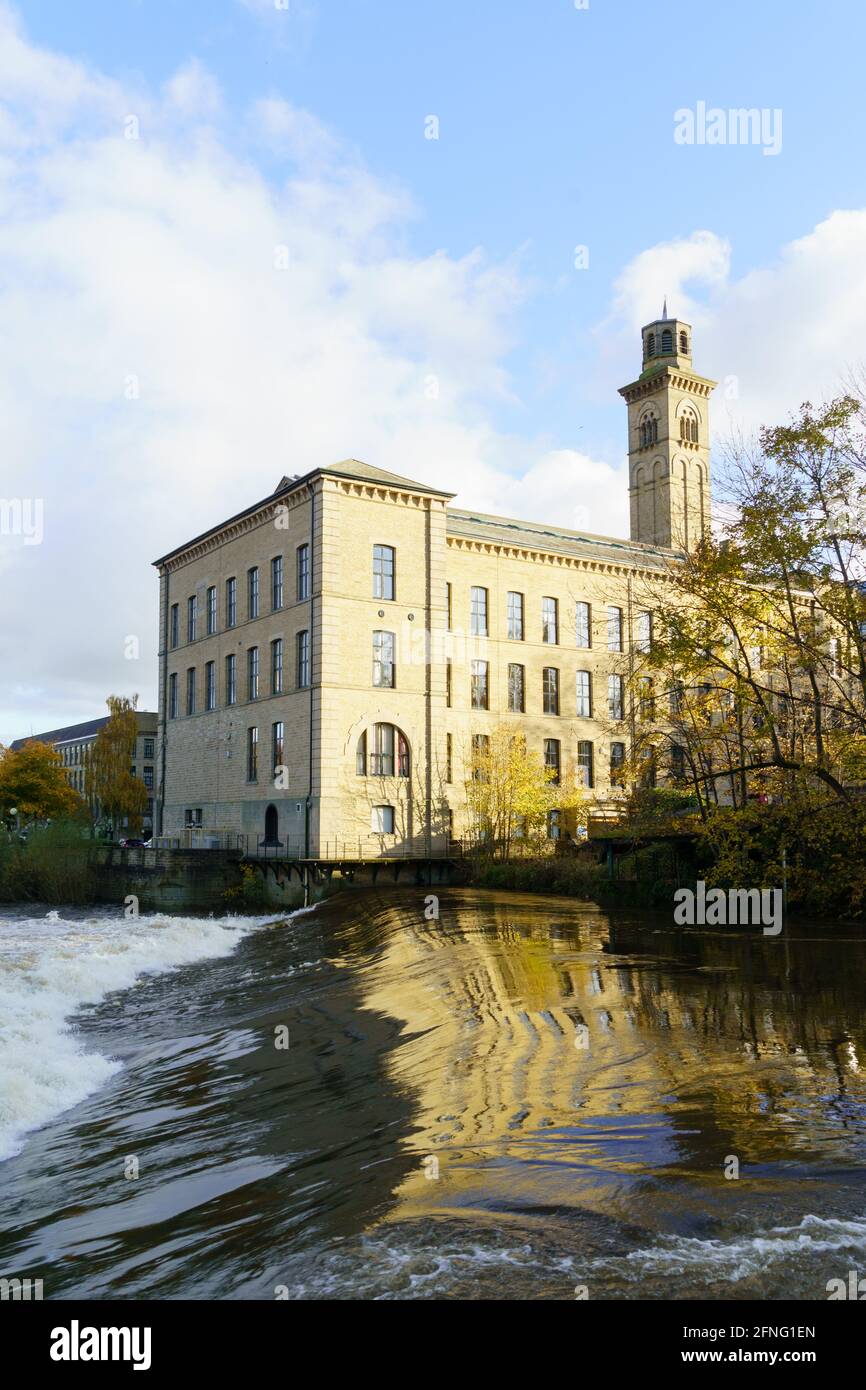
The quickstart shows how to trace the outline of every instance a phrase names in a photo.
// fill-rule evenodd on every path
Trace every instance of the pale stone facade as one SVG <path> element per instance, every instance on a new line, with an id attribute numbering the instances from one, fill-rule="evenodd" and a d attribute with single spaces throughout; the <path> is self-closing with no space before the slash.
<path id="1" fill-rule="evenodd" d="M 440 854 L 465 832 L 465 778 L 473 738 L 511 720 L 534 748 L 555 748 L 563 768 L 576 767 L 600 799 L 612 796 L 611 757 L 630 743 L 628 710 L 620 720 L 609 705 L 609 676 L 623 673 L 639 636 L 641 579 L 669 564 L 676 547 L 693 544 L 709 524 L 708 398 L 713 384 L 691 372 L 691 328 L 667 317 L 644 329 L 642 377 L 621 391 L 628 404 L 632 531 L 630 542 L 456 509 L 452 495 L 352 460 L 280 483 L 272 495 L 159 560 L 161 598 L 160 737 L 163 833 L 176 834 L 187 824 L 308 855 Z M 521 681 L 510 668 L 522 667 L 523 709 L 512 709 Z M 557 673 L 558 712 L 552 712 L 553 676 Z M 621 628 L 620 651 L 608 640 Z M 486 708 L 474 707 L 486 687 Z M 259 598 L 250 610 L 250 584 Z"/>

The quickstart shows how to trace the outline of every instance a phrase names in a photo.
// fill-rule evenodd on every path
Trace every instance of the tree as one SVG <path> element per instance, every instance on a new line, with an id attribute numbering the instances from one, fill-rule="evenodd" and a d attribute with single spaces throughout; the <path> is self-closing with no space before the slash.
<path id="1" fill-rule="evenodd" d="M 31 739 L 17 750 L 0 747 L 0 810 L 5 816 L 15 809 L 22 820 L 29 821 L 55 820 L 73 816 L 84 811 L 84 803 L 69 783 L 64 771 L 61 756 L 53 746 Z"/>
<path id="2" fill-rule="evenodd" d="M 132 774 L 131 767 L 138 731 L 136 710 L 138 699 L 137 694 L 131 698 L 108 696 L 109 720 L 99 731 L 89 751 L 85 765 L 85 790 L 91 802 L 98 801 L 102 812 L 110 818 L 114 834 L 118 822 L 128 818 L 131 831 L 136 834 L 140 829 L 142 816 L 146 807 L 148 793 L 143 781 Z"/>
<path id="3" fill-rule="evenodd" d="M 527 845 L 537 845 L 546 835 L 549 812 L 569 813 L 584 803 L 586 795 L 576 783 L 572 769 L 555 769 L 546 765 L 539 754 L 528 750 L 525 737 L 507 726 L 500 725 L 489 735 L 475 737 L 467 764 L 466 793 L 472 840 L 479 851 L 495 858 L 508 859 L 516 839 Z"/>

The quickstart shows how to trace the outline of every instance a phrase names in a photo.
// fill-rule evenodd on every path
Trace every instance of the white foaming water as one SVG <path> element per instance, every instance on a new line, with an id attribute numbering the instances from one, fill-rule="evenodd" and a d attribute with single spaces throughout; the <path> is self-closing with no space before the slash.
<path id="1" fill-rule="evenodd" d="M 140 976 L 168 971 L 200 960 L 227 956 L 251 930 L 287 918 L 285 913 L 270 917 L 232 917 L 219 920 L 154 914 L 133 919 L 111 915 L 64 917 L 61 910 L 38 917 L 0 915 L 0 1161 L 20 1152 L 26 1135 L 96 1091 L 122 1066 L 120 1062 L 86 1050 L 68 1020 L 81 1006 L 96 1004 L 112 992 L 132 987 Z"/>

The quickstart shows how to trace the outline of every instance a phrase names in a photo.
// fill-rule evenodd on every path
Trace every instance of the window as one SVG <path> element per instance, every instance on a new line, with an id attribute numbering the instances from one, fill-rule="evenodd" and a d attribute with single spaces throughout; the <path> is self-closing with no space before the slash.
<path id="1" fill-rule="evenodd" d="M 616 674 L 611 674 L 608 678 L 608 713 L 610 719 L 618 721 L 624 719 L 623 706 L 623 676 Z"/>
<path id="2" fill-rule="evenodd" d="M 587 671 L 576 671 L 576 717 L 587 718 L 592 718 L 591 674 Z"/>
<path id="3" fill-rule="evenodd" d="M 194 714 L 196 709 L 196 672 L 194 667 L 187 670 L 186 696 L 186 712 L 188 716 Z"/>
<path id="4" fill-rule="evenodd" d="M 622 742 L 612 742 L 610 746 L 610 780 L 611 786 L 622 786 L 624 782 L 624 770 L 626 745 Z"/>
<path id="5" fill-rule="evenodd" d="M 236 625 L 237 617 L 237 587 L 236 578 L 232 577 L 226 580 L 226 627 L 230 628 Z"/>
<path id="6" fill-rule="evenodd" d="M 367 735 L 362 735 L 364 756 L 368 754 L 368 775 L 388 777 L 395 776 L 410 777 L 410 758 L 409 745 L 403 734 L 391 724 L 375 724 L 372 729 L 368 747 Z M 364 775 L 361 771 L 361 749 L 359 745 L 358 766 L 359 774 Z"/>
<path id="7" fill-rule="evenodd" d="M 672 330 L 666 329 L 662 332 L 661 343 L 661 350 L 662 354 L 670 354 L 673 350 L 673 343 Z"/>
<path id="8" fill-rule="evenodd" d="M 472 587 L 471 592 L 470 629 L 472 635 L 488 636 L 488 592 L 486 588 Z"/>
<path id="9" fill-rule="evenodd" d="M 545 596 L 542 600 L 542 642 L 549 644 L 558 644 L 558 608 L 557 599 Z"/>
<path id="10" fill-rule="evenodd" d="M 170 613 L 170 644 L 171 648 L 176 648 L 179 644 L 179 605 L 176 603 L 171 606 Z"/>
<path id="11" fill-rule="evenodd" d="M 143 769 L 143 778 L 146 789 L 152 791 L 154 786 L 154 771 L 152 767 L 147 767 Z"/>
<path id="12" fill-rule="evenodd" d="M 622 622 L 623 616 L 621 607 L 608 606 L 608 651 L 622 652 Z"/>
<path id="13" fill-rule="evenodd" d="M 247 780 L 254 783 L 257 779 L 258 763 L 258 728 L 254 726 L 247 729 Z"/>
<path id="14" fill-rule="evenodd" d="M 253 619 L 259 617 L 259 571 L 258 567 L 252 567 L 248 572 L 248 618 Z"/>
<path id="15" fill-rule="evenodd" d="M 216 688 L 215 665 L 214 661 L 208 661 L 205 666 L 205 708 L 209 711 L 214 710 L 216 706 Z"/>
<path id="16" fill-rule="evenodd" d="M 686 774 L 686 765 L 685 748 L 681 745 L 675 743 L 671 745 L 671 775 L 674 780 L 678 782 L 685 780 Z"/>
<path id="17" fill-rule="evenodd" d="M 656 787 L 656 753 L 654 748 L 648 747 L 641 751 L 641 766 L 640 783 L 642 788 L 648 789 Z"/>
<path id="18" fill-rule="evenodd" d="M 173 719 L 178 717 L 178 679 L 176 673 L 172 673 L 169 677 L 168 697 L 169 717 Z"/>
<path id="19" fill-rule="evenodd" d="M 543 669 L 543 713 L 551 715 L 559 715 L 559 672 L 557 668 L 547 667 Z"/>
<path id="20" fill-rule="evenodd" d="M 376 544 L 373 549 L 373 597 L 378 599 L 395 600 L 395 549 L 390 546 Z"/>
<path id="21" fill-rule="evenodd" d="M 280 768 L 284 766 L 284 725 L 282 721 L 275 721 L 272 726 L 272 765 L 273 775 L 276 776 Z"/>
<path id="22" fill-rule="evenodd" d="M 358 742 L 356 753 L 356 775 L 361 776 L 366 776 L 367 770 L 367 736 L 365 730 L 361 735 Z"/>
<path id="23" fill-rule="evenodd" d="M 446 626 L 449 631 L 452 629 L 452 586 L 450 582 L 446 582 Z"/>
<path id="24" fill-rule="evenodd" d="M 650 446 L 658 441 L 658 421 L 655 416 L 647 415 L 641 422 L 639 426 L 640 446 L 643 448 Z"/>
<path id="25" fill-rule="evenodd" d="M 445 783 L 449 785 L 452 781 L 453 764 L 452 757 L 452 734 L 447 732 L 446 737 Z"/>
<path id="26" fill-rule="evenodd" d="M 547 814 L 547 837 L 552 840 L 559 840 L 561 833 L 561 814 L 559 810 L 550 810 Z"/>
<path id="27" fill-rule="evenodd" d="M 197 596 L 189 596 L 187 603 L 187 641 L 192 642 L 196 640 L 197 618 Z"/>
<path id="28" fill-rule="evenodd" d="M 473 780 L 480 781 L 489 781 L 486 761 L 489 755 L 490 742 L 488 734 L 473 734 L 472 739 L 472 754 Z"/>
<path id="29" fill-rule="evenodd" d="M 372 806 L 371 826 L 373 833 L 382 834 L 393 834 L 395 825 L 395 807 L 388 805 Z"/>
<path id="30" fill-rule="evenodd" d="M 652 647 L 652 613 L 647 610 L 640 610 L 637 616 L 637 648 L 640 652 L 649 653 Z"/>
<path id="31" fill-rule="evenodd" d="M 524 640 L 524 597 L 522 593 L 516 592 L 507 592 L 507 638 L 514 640 Z"/>
<path id="32" fill-rule="evenodd" d="M 206 602 L 206 630 L 208 635 L 215 634 L 217 626 L 217 609 L 216 588 L 212 586 L 207 589 Z"/>
<path id="33" fill-rule="evenodd" d="M 226 656 L 226 704 L 229 706 L 235 705 L 237 697 L 236 674 L 236 657 L 233 653 Z"/>
<path id="34" fill-rule="evenodd" d="M 655 717 L 654 681 L 652 677 L 647 676 L 640 679 L 640 718 L 644 721 L 652 721 Z"/>
<path id="35" fill-rule="evenodd" d="M 580 740 L 577 744 L 577 777 L 578 785 L 591 789 L 594 785 L 593 746 L 592 741 Z"/>
<path id="36" fill-rule="evenodd" d="M 247 697 L 250 701 L 258 699 L 259 693 L 259 652 L 258 647 L 253 647 L 248 650 L 247 663 L 248 684 Z"/>
<path id="37" fill-rule="evenodd" d="M 310 666 L 310 654 L 309 633 L 306 629 L 297 633 L 296 644 L 296 683 L 299 688 L 308 687 L 311 679 Z"/>
<path id="38" fill-rule="evenodd" d="M 298 547 L 296 557 L 296 576 L 297 582 L 296 587 L 297 601 L 307 600 L 310 596 L 310 549 L 309 544 L 305 543 Z"/>
<path id="39" fill-rule="evenodd" d="M 688 355 L 689 350 L 687 333 L 685 331 L 681 331 L 679 336 L 680 346 L 680 353 L 683 355 Z"/>
<path id="40" fill-rule="evenodd" d="M 669 698 L 670 708 L 670 712 L 672 716 L 678 716 L 683 712 L 685 692 L 684 684 L 679 680 L 674 685 L 670 692 Z"/>
<path id="41" fill-rule="evenodd" d="M 576 607 L 576 643 L 577 647 L 585 649 L 591 648 L 591 611 L 590 604 L 585 602 L 577 602 Z"/>
<path id="42" fill-rule="evenodd" d="M 271 562 L 271 604 L 274 611 L 281 609 L 283 605 L 283 556 L 274 556 Z"/>
<path id="43" fill-rule="evenodd" d="M 201 827 L 203 823 L 203 815 L 201 807 L 196 809 L 185 809 L 185 828 L 191 828 Z"/>
<path id="44" fill-rule="evenodd" d="M 561 754 L 560 740 L 555 739 L 544 739 L 544 763 L 546 769 L 554 774 L 549 780 L 558 784 L 560 780 Z"/>
<path id="45" fill-rule="evenodd" d="M 446 707 L 450 708 L 452 704 L 452 662 L 450 658 L 446 658 Z"/>
<path id="46" fill-rule="evenodd" d="M 489 709 L 489 662 L 474 659 L 471 664 L 471 709 Z"/>
<path id="47" fill-rule="evenodd" d="M 271 642 L 271 693 L 275 695 L 282 693 L 283 687 L 283 640 L 279 638 Z"/>
<path id="48" fill-rule="evenodd" d="M 377 630 L 373 634 L 373 686 L 380 688 L 395 688 L 395 633 Z"/>
<path id="49" fill-rule="evenodd" d="M 151 759 L 154 757 L 155 747 L 155 741 L 149 737 L 144 740 L 144 750 L 143 755 L 145 759 Z"/>
<path id="50" fill-rule="evenodd" d="M 508 711 L 523 713 L 525 709 L 525 669 L 523 665 L 517 664 L 508 664 Z"/>
<path id="51" fill-rule="evenodd" d="M 655 355 L 656 347 L 656 338 L 654 333 L 650 333 L 647 338 L 646 343 L 646 353 L 647 357 L 652 357 Z"/>

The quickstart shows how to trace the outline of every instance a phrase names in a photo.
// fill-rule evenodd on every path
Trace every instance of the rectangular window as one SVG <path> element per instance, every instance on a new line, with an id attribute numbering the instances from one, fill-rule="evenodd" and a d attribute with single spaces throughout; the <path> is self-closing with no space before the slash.
<path id="1" fill-rule="evenodd" d="M 525 667 L 520 664 L 508 664 L 508 711 L 524 713 L 525 709 Z"/>
<path id="2" fill-rule="evenodd" d="M 247 697 L 250 701 L 258 699 L 259 693 L 259 652 L 258 647 L 253 647 L 248 650 L 248 668 L 247 672 L 248 678 Z"/>
<path id="3" fill-rule="evenodd" d="M 371 827 L 374 834 L 393 834 L 395 822 L 395 807 L 388 805 L 372 806 Z"/>
<path id="4" fill-rule="evenodd" d="M 254 783 L 257 779 L 258 763 L 258 728 L 254 726 L 248 728 L 247 735 L 247 780 Z"/>
<path id="5" fill-rule="evenodd" d="M 373 597 L 378 599 L 395 600 L 395 549 L 391 546 L 376 544 L 373 549 Z"/>
<path id="6" fill-rule="evenodd" d="M 296 589 L 298 601 L 308 600 L 310 596 L 310 549 L 309 544 L 305 543 L 297 548 L 296 563 Z"/>
<path id="7" fill-rule="evenodd" d="M 452 628 L 452 586 L 449 581 L 446 585 L 446 625 L 449 632 Z"/>
<path id="8" fill-rule="evenodd" d="M 283 687 L 283 640 L 279 638 L 271 642 L 271 693 L 275 695 L 282 693 Z"/>
<path id="9" fill-rule="evenodd" d="M 670 710 L 671 716 L 677 716 L 682 714 L 684 704 L 685 688 L 682 682 L 676 682 L 671 690 L 669 697 Z"/>
<path id="10" fill-rule="evenodd" d="M 188 598 L 187 605 L 187 641 L 192 642 L 196 640 L 197 631 L 197 597 L 194 595 Z"/>
<path id="11" fill-rule="evenodd" d="M 614 652 L 622 652 L 622 622 L 623 616 L 621 608 L 614 606 L 608 606 L 608 650 Z"/>
<path id="12" fill-rule="evenodd" d="M 452 734 L 446 733 L 446 750 L 445 781 L 449 785 L 452 781 L 453 764 L 452 759 Z"/>
<path id="13" fill-rule="evenodd" d="M 187 715 L 191 715 L 195 713 L 196 707 L 196 673 L 195 668 L 188 668 L 187 673 L 186 696 L 186 711 Z"/>
<path id="14" fill-rule="evenodd" d="M 624 774 L 626 745 L 622 742 L 612 742 L 610 746 L 610 782 L 612 786 L 622 786 L 624 782 Z"/>
<path id="15" fill-rule="evenodd" d="M 154 757 L 155 743 L 153 739 L 146 738 L 144 741 L 144 751 L 143 755 L 145 759 L 151 759 Z"/>
<path id="16" fill-rule="evenodd" d="M 577 648 L 591 649 L 591 608 L 588 602 L 577 602 L 576 607 L 576 622 L 575 631 Z"/>
<path id="17" fill-rule="evenodd" d="M 652 721 L 655 717 L 654 681 L 652 677 L 646 676 L 640 678 L 640 718 L 644 721 Z"/>
<path id="18" fill-rule="evenodd" d="M 373 634 L 373 686 L 380 688 L 395 688 L 395 634 L 387 631 L 376 630 Z"/>
<path id="19" fill-rule="evenodd" d="M 471 664 L 471 709 L 489 709 L 489 662 L 474 659 Z"/>
<path id="20" fill-rule="evenodd" d="M 591 741 L 579 740 L 577 744 L 577 777 L 578 785 L 588 788 L 594 787 L 594 760 L 593 745 Z"/>
<path id="21" fill-rule="evenodd" d="M 369 759 L 371 776 L 393 777 L 395 766 L 395 730 L 393 725 L 380 723 L 373 726 L 372 746 Z"/>
<path id="22" fill-rule="evenodd" d="M 154 769 L 151 767 L 145 767 L 143 770 L 143 778 L 145 786 L 147 789 L 152 791 L 154 786 Z"/>
<path id="23" fill-rule="evenodd" d="M 446 707 L 450 708 L 452 704 L 452 662 L 450 658 L 446 658 Z"/>
<path id="24" fill-rule="evenodd" d="M 214 661 L 206 662 L 205 669 L 205 708 L 209 711 L 214 710 L 216 706 L 216 688 L 215 665 Z"/>
<path id="25" fill-rule="evenodd" d="M 559 715 L 559 672 L 557 668 L 548 667 L 543 669 L 543 713 L 550 715 Z"/>
<path id="26" fill-rule="evenodd" d="M 207 634 L 211 635 L 215 634 L 217 626 L 217 604 L 216 589 L 214 585 L 207 589 L 206 602 L 206 626 Z"/>
<path id="27" fill-rule="evenodd" d="M 524 597 L 522 593 L 509 591 L 507 595 L 507 638 L 514 640 L 524 640 Z"/>
<path id="28" fill-rule="evenodd" d="M 621 675 L 611 674 L 608 678 L 608 714 L 610 719 L 619 721 L 624 718 L 623 679 Z"/>
<path id="29" fill-rule="evenodd" d="M 170 613 L 170 644 L 171 648 L 176 648 L 179 644 L 179 605 L 176 603 L 171 606 Z"/>
<path id="30" fill-rule="evenodd" d="M 487 761 L 490 749 L 490 743 L 489 736 L 484 734 L 473 734 L 472 739 L 472 772 L 473 780 L 484 782 L 489 781 L 489 771 Z"/>
<path id="31" fill-rule="evenodd" d="M 226 705 L 231 706 L 235 704 L 237 699 L 236 668 L 236 657 L 233 653 L 226 656 Z"/>
<path id="32" fill-rule="evenodd" d="M 232 577 L 226 580 L 226 627 L 230 628 L 235 626 L 237 621 L 237 587 L 236 578 Z"/>
<path id="33" fill-rule="evenodd" d="M 284 725 L 282 721 L 275 721 L 272 726 L 272 767 L 273 775 L 276 776 L 280 768 L 284 766 Z"/>
<path id="34" fill-rule="evenodd" d="M 488 636 L 488 592 L 486 588 L 478 587 L 471 588 L 470 630 L 472 635 Z"/>
<path id="35" fill-rule="evenodd" d="M 558 784 L 560 780 L 561 754 L 560 741 L 555 739 L 544 739 L 544 763 L 546 769 L 554 774 L 551 780 Z"/>
<path id="36" fill-rule="evenodd" d="M 686 776 L 686 763 L 685 750 L 684 746 L 674 743 L 671 747 L 671 775 L 674 780 L 679 782 L 685 780 Z"/>
<path id="37" fill-rule="evenodd" d="M 176 673 L 172 673 L 169 677 L 168 702 L 169 710 L 169 718 L 174 719 L 178 717 L 178 679 Z"/>
<path id="38" fill-rule="evenodd" d="M 647 747 L 641 751 L 641 766 L 640 783 L 643 788 L 648 789 L 655 788 L 657 768 L 655 748 Z"/>
<path id="39" fill-rule="evenodd" d="M 306 629 L 297 633 L 296 644 L 296 683 L 299 688 L 309 687 L 311 678 L 310 667 L 310 654 L 309 633 Z"/>
<path id="40" fill-rule="evenodd" d="M 640 652 L 649 653 L 652 647 L 652 613 L 648 610 L 640 610 L 637 615 L 637 648 Z"/>
<path id="41" fill-rule="evenodd" d="M 552 840 L 558 840 L 561 835 L 561 811 L 553 809 L 547 813 L 547 837 Z"/>
<path id="42" fill-rule="evenodd" d="M 248 572 L 248 619 L 256 619 L 259 615 L 259 571 L 258 567 L 251 567 Z"/>
<path id="43" fill-rule="evenodd" d="M 558 644 L 558 604 L 556 599 L 552 597 L 543 597 L 542 602 L 542 641 L 547 644 Z"/>
<path id="44" fill-rule="evenodd" d="M 273 611 L 281 609 L 283 605 L 283 556 L 274 556 L 271 562 L 271 602 Z"/>
<path id="45" fill-rule="evenodd" d="M 583 718 L 592 718 L 592 712 L 591 674 L 587 671 L 576 671 L 576 716 Z"/>

